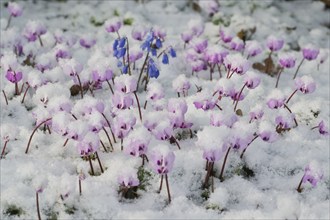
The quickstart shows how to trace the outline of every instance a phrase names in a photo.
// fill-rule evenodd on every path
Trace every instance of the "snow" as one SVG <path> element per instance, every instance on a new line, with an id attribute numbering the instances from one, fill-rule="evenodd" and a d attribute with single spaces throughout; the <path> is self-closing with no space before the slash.
<path id="1" fill-rule="evenodd" d="M 60 219 L 293 219 L 330 219 L 329 201 L 330 172 L 329 135 L 321 135 L 317 129 L 310 130 L 323 120 L 327 128 L 330 122 L 329 23 L 329 12 L 320 1 L 306 0 L 303 5 L 298 1 L 253 0 L 248 2 L 231 0 L 221 1 L 218 10 L 215 1 L 201 1 L 200 13 L 194 10 L 190 1 L 144 1 L 68 1 L 63 3 L 54 1 L 15 1 L 23 7 L 22 17 L 12 17 L 10 27 L 5 30 L 10 13 L 1 1 L 0 35 L 1 87 L 7 94 L 8 106 L 1 93 L 1 151 L 9 138 L 4 157 L 0 161 L 1 188 L 0 219 L 37 219 L 35 194 L 40 188 L 39 199 L 42 219 L 56 217 Z M 141 42 L 130 38 L 134 32 L 148 32 L 152 27 L 156 34 L 165 38 L 164 47 L 173 46 L 177 54 L 177 58 L 171 58 L 169 66 L 155 60 L 160 70 L 159 79 L 150 79 L 146 94 L 141 86 L 137 92 L 142 108 L 144 101 L 148 100 L 147 108 L 142 110 L 143 121 L 140 122 L 136 103 L 125 110 L 113 108 L 112 95 L 105 82 L 100 89 L 94 89 L 95 98 L 88 92 L 82 98 L 70 94 L 70 87 L 76 83 L 70 76 L 73 71 L 81 76 L 83 84 L 91 82 L 92 69 L 104 74 L 108 68 L 113 71 L 116 83 L 122 82 L 128 92 L 135 91 L 135 83 L 146 54 L 137 61 L 132 76 L 121 76 L 113 51 L 112 44 L 117 35 L 106 31 L 107 26 L 121 25 L 119 32 L 121 36 L 128 36 L 131 49 L 138 53 Z M 64 148 L 65 132 L 98 146 L 98 137 L 109 147 L 105 133 L 91 134 L 91 126 L 110 130 L 101 113 L 107 117 L 113 129 L 120 131 L 119 123 L 128 124 L 128 135 L 123 142 L 124 147 L 139 138 L 148 143 L 147 157 L 155 152 L 175 155 L 173 167 L 168 174 L 172 200 L 169 204 L 164 181 L 162 193 L 158 193 L 160 177 L 146 161 L 144 168 L 146 182 L 145 189 L 138 189 L 138 198 L 132 200 L 120 198 L 118 179 L 137 175 L 141 165 L 141 158 L 132 156 L 120 151 L 121 144 L 118 137 L 113 152 L 105 152 L 101 145 L 97 151 L 104 168 L 104 174 L 100 171 L 96 158 L 92 160 L 97 175 L 91 176 L 88 162 L 81 157 L 75 140 L 70 139 Z M 247 31 L 247 39 L 251 47 L 263 49 L 259 56 L 247 58 L 246 49 L 242 53 L 230 51 L 225 61 L 242 69 L 242 74 L 249 68 L 246 76 L 235 74 L 228 80 L 222 64 L 223 79 L 216 72 L 210 82 L 208 70 L 203 70 L 191 76 L 191 66 L 196 64 L 196 68 L 200 68 L 204 55 L 191 52 L 193 43 L 207 41 L 209 51 L 220 51 L 227 47 L 220 38 L 220 30 L 234 39 L 241 30 Z M 229 151 L 222 183 L 219 178 L 223 157 L 214 163 L 214 192 L 201 188 L 206 174 L 203 150 L 219 149 L 235 137 L 244 137 L 248 139 L 263 132 L 271 132 L 271 138 L 267 142 L 258 137 L 249 145 L 242 160 L 238 151 Z M 267 39 L 270 35 L 284 40 L 284 48 L 271 54 L 275 65 L 282 54 L 293 54 L 296 59 L 295 67 L 282 73 L 278 89 L 274 89 L 276 78 L 252 68 L 252 63 L 261 62 L 268 57 Z M 299 70 L 298 78 L 306 79 L 306 83 L 316 82 L 316 90 L 310 94 L 303 94 L 298 91 L 287 105 L 293 111 L 292 115 L 286 108 L 271 109 L 266 105 L 270 98 L 284 103 L 295 89 L 292 77 L 303 55 L 301 50 L 307 46 L 321 50 L 316 60 L 304 61 Z M 256 89 L 243 91 L 245 98 L 237 103 L 242 115 L 235 115 L 230 95 L 244 86 L 244 78 L 251 75 L 260 77 L 260 84 Z M 31 87 L 22 103 L 23 94 L 14 96 L 14 84 L 7 81 L 5 74 L 9 67 L 23 72 L 22 82 L 28 82 Z M 172 128 L 169 111 L 179 111 L 187 108 L 184 120 L 193 123 L 191 139 L 188 129 Z M 300 194 L 296 190 L 307 166 L 324 176 L 314 187 L 306 181 Z M 28 154 L 24 154 L 30 135 L 37 124 L 52 116 L 51 133 L 43 132 L 43 126 L 34 134 Z M 27 23 L 31 25 L 29 32 L 45 28 L 47 32 L 41 36 L 43 48 L 38 41 L 30 42 L 23 36 Z M 207 111 L 195 108 L 194 101 L 216 101 L 223 110 L 217 108 Z M 276 134 L 276 118 L 288 123 L 289 129 Z M 84 48 L 78 43 L 81 38 L 97 42 L 90 48 Z M 186 50 L 181 36 L 184 32 L 194 35 L 191 43 L 186 43 Z M 24 55 L 17 57 L 13 50 L 13 45 L 22 44 Z M 58 50 L 68 51 L 70 59 L 55 58 Z M 173 135 L 180 144 L 181 150 L 168 140 L 158 140 Z M 28 55 L 36 62 L 36 66 L 21 65 Z M 82 196 L 79 195 L 78 179 L 83 173 L 86 177 L 82 182 Z M 250 112 L 256 113 L 261 118 L 250 120 Z M 14 208 L 21 211 L 18 216 L 9 211 Z M 183 94 L 177 99 L 177 93 L 190 89 L 188 93 Z M 37 69 L 37 65 L 47 67 L 43 72 Z M 256 33 L 249 35 L 249 31 L 254 28 Z M 132 25 L 124 24 L 132 18 Z M 297 128 L 293 120 L 294 116 L 298 122 Z M 101 23 L 94 26 L 92 20 Z M 209 123 L 216 120 L 215 127 Z"/>

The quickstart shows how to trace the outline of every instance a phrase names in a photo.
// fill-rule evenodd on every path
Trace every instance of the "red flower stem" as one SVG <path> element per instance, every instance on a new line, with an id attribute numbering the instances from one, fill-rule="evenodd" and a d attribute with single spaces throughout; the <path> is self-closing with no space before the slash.
<path id="1" fill-rule="evenodd" d="M 103 112 L 102 115 L 106 121 L 108 126 L 109 126 L 109 128 L 111 132 L 114 142 L 115 143 L 117 143 L 116 140 L 115 136 L 112 130 L 111 125 L 109 121 Z"/>
<path id="2" fill-rule="evenodd" d="M 234 69 L 230 75 L 229 76 L 229 80 L 231 78 L 236 71 Z"/>
<path id="3" fill-rule="evenodd" d="M 8 19 L 7 25 L 6 25 L 5 29 L 6 31 L 9 27 L 11 22 L 12 16 L 11 14 Z"/>
<path id="4" fill-rule="evenodd" d="M 248 143 L 247 147 L 243 150 L 240 156 L 241 160 L 242 159 L 245 152 L 250 144 L 260 136 L 258 135 L 254 137 L 250 142 L 251 143 Z"/>
<path id="5" fill-rule="evenodd" d="M 80 88 L 81 96 L 82 99 L 83 97 L 83 89 L 82 84 L 80 78 L 78 74 L 76 74 L 79 84 Z"/>
<path id="6" fill-rule="evenodd" d="M 172 139 L 176 144 L 179 150 L 181 150 L 181 148 L 178 141 L 177 140 L 174 136 L 171 137 Z"/>
<path id="7" fill-rule="evenodd" d="M 123 151 L 123 138 L 121 138 L 121 151 Z"/>
<path id="8" fill-rule="evenodd" d="M 320 125 L 313 127 L 310 129 L 313 130 L 320 127 L 318 126 Z"/>
<path id="9" fill-rule="evenodd" d="M 18 82 L 15 82 L 15 95 L 19 95 L 19 93 Z"/>
<path id="10" fill-rule="evenodd" d="M 284 103 L 284 107 L 291 113 L 292 113 L 291 109 L 285 104 Z M 298 124 L 296 118 L 294 118 L 294 121 L 297 128 Z"/>
<path id="11" fill-rule="evenodd" d="M 190 138 L 193 138 L 193 134 L 192 129 L 189 129 L 190 134 Z"/>
<path id="12" fill-rule="evenodd" d="M 141 69 L 137 83 L 137 92 L 139 87 L 139 86 L 142 75 L 145 67 L 147 63 L 147 61 L 149 57 L 149 52 L 148 52 L 145 59 Z"/>
<path id="13" fill-rule="evenodd" d="M 278 85 L 281 74 L 284 69 L 283 67 L 281 68 L 280 69 L 277 75 L 277 79 L 276 83 L 275 88 L 278 88 Z"/>
<path id="14" fill-rule="evenodd" d="M 40 35 L 38 35 L 38 39 L 41 46 L 42 47 L 43 47 L 43 43 L 41 38 Z"/>
<path id="15" fill-rule="evenodd" d="M 169 203 L 171 202 L 170 187 L 169 189 L 168 177 L 166 173 L 165 176 L 167 190 Z"/>
<path id="16" fill-rule="evenodd" d="M 146 109 L 147 105 L 147 99 L 144 104 L 144 109 Z"/>
<path id="17" fill-rule="evenodd" d="M 6 94 L 4 90 L 2 90 L 3 95 L 5 99 L 6 105 L 8 105 L 8 100 Z"/>
<path id="18" fill-rule="evenodd" d="M 302 64 L 305 59 L 306 58 L 303 58 L 297 68 L 295 73 L 293 77 L 293 79 L 295 79 Z"/>
<path id="19" fill-rule="evenodd" d="M 107 150 L 103 142 L 100 140 L 100 142 L 105 152 L 107 152 Z"/>
<path id="20" fill-rule="evenodd" d="M 2 159 L 4 157 L 5 151 L 7 144 L 9 141 L 10 140 L 6 140 L 4 144 L 4 145 L 1 155 L 0 159 Z"/>
<path id="21" fill-rule="evenodd" d="M 86 156 L 88 157 L 89 164 L 91 169 L 91 174 L 94 176 L 95 175 L 94 170 L 91 159 L 90 155 Z"/>
<path id="22" fill-rule="evenodd" d="M 160 185 L 158 193 L 160 193 L 162 189 L 163 181 L 163 175 L 161 175 L 161 178 Z"/>
<path id="23" fill-rule="evenodd" d="M 178 98 L 180 98 L 180 94 L 181 93 L 177 92 Z"/>
<path id="24" fill-rule="evenodd" d="M 206 174 L 203 186 L 203 188 L 207 188 L 207 185 L 209 181 L 209 176 L 210 178 L 213 167 L 214 162 L 208 162 L 207 169 L 207 174 Z"/>
<path id="25" fill-rule="evenodd" d="M 237 99 L 236 102 L 234 109 L 234 113 L 236 111 L 239 100 L 245 87 L 246 87 L 246 82 L 240 91 Z"/>
<path id="26" fill-rule="evenodd" d="M 22 83 L 22 84 L 20 91 L 20 95 L 23 91 L 25 83 Z M 27 82 L 26 84 L 28 84 Z"/>
<path id="27" fill-rule="evenodd" d="M 68 138 L 67 138 L 64 143 L 63 146 L 64 147 L 65 147 L 69 140 Z"/>
<path id="28" fill-rule="evenodd" d="M 219 176 L 221 182 L 223 182 L 224 181 L 223 176 L 223 174 L 225 166 L 229 152 L 231 148 L 232 147 L 229 147 L 225 156 L 222 167 L 220 174 L 220 178 Z"/>
<path id="29" fill-rule="evenodd" d="M 304 176 L 300 179 L 302 180 L 300 181 L 298 186 L 296 190 L 300 193 L 302 192 L 302 188 L 301 188 L 303 181 L 305 175 L 302 175 Z"/>
<path id="30" fill-rule="evenodd" d="M 226 78 L 228 79 L 230 75 L 230 68 L 228 68 L 227 71 L 227 77 Z"/>
<path id="31" fill-rule="evenodd" d="M 78 182 L 79 182 L 79 193 L 81 197 L 82 194 L 82 186 L 80 178 Z"/>
<path id="32" fill-rule="evenodd" d="M 220 78 L 222 78 L 221 65 L 222 64 L 218 65 L 220 64 L 217 64 L 219 75 Z"/>
<path id="33" fill-rule="evenodd" d="M 214 66 L 213 68 L 210 64 L 210 80 L 211 82 L 213 78 Z"/>
<path id="34" fill-rule="evenodd" d="M 38 220 L 41 220 L 41 217 L 39 205 L 39 195 L 37 191 L 36 194 L 36 202 L 37 210 Z"/>
<path id="35" fill-rule="evenodd" d="M 29 147 L 33 136 L 37 129 L 43 124 L 51 120 L 51 118 L 49 118 L 47 119 L 39 124 L 39 125 L 36 126 L 33 131 L 31 135 L 30 136 L 27 146 L 25 153 L 26 155 L 28 153 Z"/>
<path id="36" fill-rule="evenodd" d="M 114 92 L 110 83 L 109 80 L 106 80 L 107 83 L 112 94 L 114 94 Z"/>
<path id="37" fill-rule="evenodd" d="M 114 150 L 110 137 L 108 133 L 104 127 L 103 126 L 103 131 L 104 131 L 106 135 L 110 145 L 112 149 L 112 152 Z"/>
<path id="38" fill-rule="evenodd" d="M 49 134 L 51 134 L 51 131 L 49 125 L 46 125 L 46 127 L 48 131 Z"/>
<path id="39" fill-rule="evenodd" d="M 142 121 L 142 116 L 140 104 L 136 91 L 134 93 L 138 107 L 139 113 L 140 121 Z"/>
<path id="40" fill-rule="evenodd" d="M 291 99 L 298 90 L 297 88 L 295 91 L 294 89 L 294 91 L 290 96 L 286 102 L 287 105 Z"/>
<path id="41" fill-rule="evenodd" d="M 21 102 L 23 104 L 27 93 L 30 87 L 30 86 L 29 84 L 25 91 Z"/>
<path id="42" fill-rule="evenodd" d="M 104 173 L 103 167 L 101 162 L 100 159 L 99 155 L 98 154 L 96 150 L 95 154 L 97 158 L 100 168 L 102 173 Z"/>
<path id="43" fill-rule="evenodd" d="M 221 111 L 224 110 L 217 104 L 214 105 Z"/>

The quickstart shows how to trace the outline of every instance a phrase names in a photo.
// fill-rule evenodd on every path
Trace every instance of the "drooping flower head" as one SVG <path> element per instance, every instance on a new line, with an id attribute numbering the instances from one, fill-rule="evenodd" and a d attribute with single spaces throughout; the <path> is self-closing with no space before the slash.
<path id="1" fill-rule="evenodd" d="M 9 2 L 8 5 L 8 10 L 11 16 L 16 17 L 18 17 L 22 15 L 23 10 L 22 6 L 18 4 L 15 2 Z"/>
<path id="2" fill-rule="evenodd" d="M 302 48 L 303 56 L 304 58 L 310 61 L 313 60 L 317 59 L 319 52 L 320 52 L 319 49 L 314 46 L 310 44 L 309 44 Z"/>
<path id="3" fill-rule="evenodd" d="M 284 44 L 284 40 L 280 38 L 278 38 L 272 35 L 270 35 L 267 39 L 267 46 L 270 50 L 274 52 L 278 51 L 282 48 Z"/>
<path id="4" fill-rule="evenodd" d="M 134 26 L 132 30 L 131 34 L 133 38 L 134 39 L 140 41 L 142 41 L 146 34 L 147 34 L 147 30 L 144 26 L 138 25 L 136 26 Z"/>
<path id="5" fill-rule="evenodd" d="M 129 188 L 131 187 L 138 186 L 140 184 L 139 180 L 137 176 L 137 173 L 132 169 L 126 168 L 126 169 L 121 171 L 119 175 L 117 180 L 121 187 Z"/>
<path id="6" fill-rule="evenodd" d="M 276 89 L 271 92 L 272 93 L 268 96 L 267 101 L 268 99 L 267 103 L 268 107 L 272 109 L 277 109 L 283 107 L 284 103 L 286 99 L 286 98 L 282 92 L 280 90 Z"/>
<path id="7" fill-rule="evenodd" d="M 38 38 L 39 37 L 47 32 L 47 30 L 45 26 L 39 21 L 30 21 L 32 20 L 28 21 L 23 31 L 23 35 L 29 42 L 34 41 L 36 41 Z"/>
<path id="8" fill-rule="evenodd" d="M 196 36 L 199 37 L 204 31 L 205 26 L 203 21 L 201 20 L 203 19 L 193 19 L 188 22 L 188 26 L 189 30 Z"/>
<path id="9" fill-rule="evenodd" d="M 247 41 L 245 46 L 245 50 L 247 54 L 249 57 L 253 57 L 256 56 L 262 52 L 262 48 L 259 42 L 254 40 L 250 40 L 252 41 Z"/>
<path id="10" fill-rule="evenodd" d="M 115 17 L 110 19 L 105 22 L 105 28 L 107 32 L 112 33 L 116 32 L 120 29 L 122 25 L 122 21 L 119 18 Z"/>
<path id="11" fill-rule="evenodd" d="M 162 175 L 165 174 L 169 173 L 172 169 L 174 164 L 175 156 L 175 154 L 165 145 L 159 145 L 155 146 L 150 155 L 150 162 L 151 166 L 155 172 Z"/>
<path id="12" fill-rule="evenodd" d="M 125 146 L 126 146 L 124 150 L 126 154 L 137 157 L 142 156 L 147 154 L 148 146 L 150 142 L 150 133 L 143 127 L 139 127 L 141 128 L 136 129 L 130 133 L 127 139 Z"/>
<path id="13" fill-rule="evenodd" d="M 135 92 L 137 88 L 137 81 L 135 77 L 130 75 L 120 75 L 115 78 L 115 90 L 118 92 L 126 93 L 126 94 Z"/>
<path id="14" fill-rule="evenodd" d="M 201 54 L 205 51 L 208 45 L 208 41 L 205 39 L 196 39 L 195 41 L 194 39 L 193 45 L 192 45 L 194 49 L 197 52 L 195 53 Z"/>
<path id="15" fill-rule="evenodd" d="M 238 52 L 243 50 L 244 48 L 244 44 L 243 40 L 239 39 L 241 38 L 235 37 L 229 42 L 229 45 L 230 49 L 235 50 L 233 51 L 238 51 Z"/>
<path id="16" fill-rule="evenodd" d="M 259 75 L 256 73 L 252 71 L 248 71 L 245 76 L 244 81 L 244 82 L 247 87 L 247 88 L 252 89 L 256 88 L 260 83 L 261 80 Z"/>
<path id="17" fill-rule="evenodd" d="M 231 41 L 235 35 L 231 29 L 227 28 L 224 28 L 220 30 L 220 36 L 221 40 L 225 43 L 227 43 L 231 42 Z"/>
<path id="18" fill-rule="evenodd" d="M 296 58 L 295 57 L 292 53 L 287 53 L 280 55 L 279 59 L 279 63 L 282 68 L 293 68 L 295 65 Z"/>
<path id="19" fill-rule="evenodd" d="M 180 74 L 174 81 L 173 79 L 172 86 L 173 88 L 176 92 L 181 93 L 188 94 L 188 90 L 190 89 L 191 85 L 189 81 L 184 74 Z"/>
<path id="20" fill-rule="evenodd" d="M 230 54 L 226 56 L 224 60 L 224 65 L 225 63 L 226 68 L 240 75 L 244 75 L 249 68 L 250 68 L 250 64 L 249 61 L 240 54 Z"/>
<path id="21" fill-rule="evenodd" d="M 308 182 L 310 182 L 311 183 L 313 187 L 315 187 L 319 181 L 323 179 L 323 172 L 321 168 L 317 161 L 313 161 L 309 163 L 310 164 L 306 166 L 304 175 L 303 179 L 303 183 Z"/>
<path id="22" fill-rule="evenodd" d="M 6 76 L 7 80 L 13 83 L 16 83 L 22 80 L 23 75 L 21 71 L 17 71 L 17 72 L 10 70 L 8 70 L 6 74 Z"/>
<path id="23" fill-rule="evenodd" d="M 259 128 L 257 133 L 259 136 L 263 141 L 271 143 L 277 140 L 278 136 L 278 134 L 276 132 L 274 127 L 270 122 L 266 121 L 262 121 L 259 125 Z"/>
<path id="24" fill-rule="evenodd" d="M 147 89 L 147 93 L 146 95 L 148 100 L 156 101 L 161 99 L 165 97 L 165 93 L 163 88 L 161 84 L 157 81 L 152 81 L 148 83 Z"/>
<path id="25" fill-rule="evenodd" d="M 314 93 L 312 92 L 314 92 L 316 88 L 316 84 L 312 77 L 308 76 L 304 75 L 306 76 L 304 76 L 300 78 L 295 79 L 295 87 L 304 94 Z"/>
<path id="26" fill-rule="evenodd" d="M 96 40 L 93 35 L 89 34 L 85 35 L 81 38 L 79 42 L 81 46 L 86 48 L 88 49 L 95 45 L 96 44 Z"/>
<path id="27" fill-rule="evenodd" d="M 98 150 L 100 143 L 99 135 L 93 132 L 87 132 L 89 133 L 85 134 L 82 140 L 78 142 L 77 143 L 78 152 L 79 152 L 81 156 L 86 156 L 90 155 L 94 153 Z"/>

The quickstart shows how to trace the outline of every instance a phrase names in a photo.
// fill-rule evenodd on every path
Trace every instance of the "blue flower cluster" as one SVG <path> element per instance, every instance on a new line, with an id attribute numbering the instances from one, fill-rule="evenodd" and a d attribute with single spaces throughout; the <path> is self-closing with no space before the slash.
<path id="1" fill-rule="evenodd" d="M 113 44 L 113 54 L 118 60 L 117 66 L 120 67 L 122 67 L 122 71 L 125 75 L 128 71 L 128 63 L 127 65 L 118 59 L 123 58 L 124 58 L 125 54 L 126 56 L 127 48 L 127 39 L 126 37 L 122 37 L 115 40 Z"/>

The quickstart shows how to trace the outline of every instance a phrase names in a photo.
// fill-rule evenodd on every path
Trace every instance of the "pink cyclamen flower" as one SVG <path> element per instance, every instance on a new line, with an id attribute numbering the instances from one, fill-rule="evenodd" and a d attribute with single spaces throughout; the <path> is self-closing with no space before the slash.
<path id="1" fill-rule="evenodd" d="M 78 142 L 77 143 L 78 152 L 79 152 L 81 156 L 88 156 L 96 152 L 98 149 L 100 145 L 100 140 L 98 134 L 97 134 L 93 132 L 87 132 L 89 133 L 85 134 L 82 140 Z"/>
<path id="2" fill-rule="evenodd" d="M 323 179 L 323 172 L 319 165 L 316 161 L 312 161 L 308 166 L 306 166 L 304 175 L 303 180 L 302 182 L 305 183 L 305 182 L 309 182 L 311 183 L 313 187 L 315 187 L 319 181 Z"/>
<path id="3" fill-rule="evenodd" d="M 155 146 L 155 147 L 151 153 L 150 158 L 150 162 L 151 166 L 156 173 L 161 174 L 165 174 L 169 173 L 172 169 L 174 164 L 175 156 L 175 154 L 171 151 L 169 149 L 166 145 L 157 145 L 159 146 Z"/>
<path id="4" fill-rule="evenodd" d="M 252 89 L 256 88 L 260 83 L 261 80 L 259 75 L 256 73 L 252 71 L 248 71 L 245 76 L 244 82 L 247 87 L 247 88 Z"/>
<path id="5" fill-rule="evenodd" d="M 174 90 L 178 93 L 183 93 L 184 95 L 188 94 L 188 90 L 190 89 L 191 85 L 189 81 L 184 74 L 182 74 L 177 77 L 177 78 L 172 81 L 172 86 Z"/>
<path id="6" fill-rule="evenodd" d="M 155 101 L 162 99 L 165 97 L 165 93 L 163 88 L 161 84 L 157 81 L 152 81 L 148 83 L 147 90 L 147 95 L 146 93 L 147 99 L 149 99 Z"/>
<path id="7" fill-rule="evenodd" d="M 120 173 L 117 180 L 121 187 L 126 187 L 130 188 L 131 187 L 138 186 L 140 183 L 136 173 L 131 170 L 127 171 L 124 171 Z"/>
<path id="8" fill-rule="evenodd" d="M 39 21 L 28 21 L 23 31 L 23 36 L 29 41 L 36 41 L 38 38 L 39 37 L 47 32 L 47 30 L 45 26 Z"/>
<path id="9" fill-rule="evenodd" d="M 227 114 L 221 111 L 215 111 L 217 112 L 212 112 L 210 118 L 210 125 L 217 127 L 223 126 L 224 125 L 230 128 L 234 125 L 234 123 L 238 121 L 238 118 L 236 114 L 232 113 L 227 113 Z"/>
<path id="10" fill-rule="evenodd" d="M 271 143 L 277 140 L 278 136 L 277 132 L 275 130 L 274 126 L 270 123 L 266 121 L 262 121 L 259 126 L 259 128 L 257 133 L 258 135 L 263 141 Z"/>
<path id="11" fill-rule="evenodd" d="M 171 124 L 169 119 L 165 119 L 158 123 L 154 129 L 152 131 L 153 134 L 157 140 L 167 140 L 173 136 L 173 128 Z"/>
<path id="12" fill-rule="evenodd" d="M 217 147 L 208 147 L 203 149 L 203 158 L 207 160 L 209 162 L 215 162 L 219 160 L 220 160 L 223 155 L 223 150 L 221 148 Z"/>
<path id="13" fill-rule="evenodd" d="M 245 52 L 247 53 L 248 57 L 252 57 L 256 56 L 262 52 L 262 48 L 259 42 L 254 40 L 250 40 L 252 41 L 247 41 L 245 47 Z"/>
<path id="14" fill-rule="evenodd" d="M 228 29 L 221 29 L 220 32 L 220 36 L 221 40 L 225 43 L 227 43 L 231 42 L 233 38 L 235 35 L 232 30 Z"/>
<path id="15" fill-rule="evenodd" d="M 314 92 L 316 88 L 316 84 L 312 77 L 308 76 L 303 76 L 303 77 L 295 79 L 295 85 L 296 89 L 300 91 L 304 94 L 314 93 L 312 92 Z"/>
<path id="16" fill-rule="evenodd" d="M 319 123 L 318 127 L 319 129 L 319 133 L 323 135 L 328 135 L 329 134 L 329 130 L 327 126 L 326 125 L 323 120 Z"/>
<path id="17" fill-rule="evenodd" d="M 83 36 L 80 40 L 79 42 L 81 46 L 86 48 L 88 49 L 95 45 L 96 43 L 96 39 L 93 39 L 95 38 L 91 35 L 85 35 L 87 36 Z"/>
<path id="18" fill-rule="evenodd" d="M 193 19 L 188 22 L 188 27 L 191 32 L 196 36 L 199 37 L 204 31 L 205 26 L 203 21 L 201 20 L 203 19 Z"/>
<path id="19" fill-rule="evenodd" d="M 116 77 L 115 80 L 115 89 L 116 91 L 128 94 L 129 93 L 135 92 L 137 88 L 137 81 L 135 77 L 129 75 L 123 74 L 121 75 Z"/>
<path id="20" fill-rule="evenodd" d="M 61 66 L 64 73 L 69 76 L 74 76 L 78 75 L 82 72 L 83 68 L 83 65 L 77 61 L 73 58 L 72 59 L 62 60 L 60 62 L 60 66 Z"/>
<path id="21" fill-rule="evenodd" d="M 16 17 L 21 16 L 23 11 L 23 10 L 22 6 L 18 4 L 15 2 L 9 2 L 8 5 L 8 10 L 11 16 Z"/>
<path id="22" fill-rule="evenodd" d="M 310 61 L 313 60 L 317 59 L 319 52 L 320 52 L 319 49 L 314 46 L 309 44 L 309 45 L 306 46 L 302 49 L 303 55 L 304 58 Z"/>
<path id="23" fill-rule="evenodd" d="M 293 68 L 295 65 L 296 58 L 295 57 L 292 53 L 288 53 L 281 55 L 279 58 L 279 63 L 282 68 Z"/>
<path id="24" fill-rule="evenodd" d="M 278 51 L 282 48 L 284 44 L 284 40 L 280 38 L 278 38 L 272 35 L 270 35 L 267 39 L 267 43 L 266 43 L 268 48 L 272 51 L 274 52 Z"/>
<path id="25" fill-rule="evenodd" d="M 217 83 L 215 87 L 215 90 L 219 95 L 220 96 L 228 97 L 231 96 L 232 92 L 233 94 L 235 90 L 235 86 L 233 82 L 234 81 L 225 78 L 221 78 Z"/>
<path id="26" fill-rule="evenodd" d="M 162 40 L 164 40 L 165 36 L 166 38 L 166 33 L 165 29 L 162 28 L 158 26 L 155 26 L 153 29 L 154 36 L 161 39 Z"/>
<path id="27" fill-rule="evenodd" d="M 203 53 L 206 49 L 208 45 L 208 41 L 205 39 L 196 39 L 193 43 L 193 47 L 195 51 L 199 54 Z"/>
<path id="28" fill-rule="evenodd" d="M 129 132 L 133 129 L 133 127 L 136 123 L 136 119 L 132 113 L 128 110 L 124 110 L 126 111 L 120 111 L 118 115 L 114 118 L 114 132 L 117 137 L 122 139 L 123 138 L 127 136 Z"/>
<path id="29" fill-rule="evenodd" d="M 289 129 L 293 127 L 294 123 L 295 115 L 293 113 L 289 113 L 285 112 L 286 113 L 282 113 L 275 118 L 275 122 L 276 126 L 281 128 L 284 129 Z"/>
<path id="30" fill-rule="evenodd" d="M 235 37 L 230 41 L 229 45 L 230 49 L 231 49 L 235 51 L 242 51 L 244 48 L 244 44 L 243 40 L 239 39 L 241 38 Z"/>
<path id="31" fill-rule="evenodd" d="M 8 70 L 5 77 L 7 78 L 7 80 L 13 83 L 16 83 L 20 81 L 21 80 L 22 80 L 23 75 L 21 71 L 17 71 L 17 72 L 10 70 Z"/>
<path id="32" fill-rule="evenodd" d="M 218 12 L 219 10 L 219 3 L 217 1 L 213 0 L 206 1 L 202 0 L 198 0 L 200 1 L 198 2 L 199 6 L 203 9 L 210 15 L 212 15 Z"/>
<path id="33" fill-rule="evenodd" d="M 111 19 L 110 19 L 105 22 L 105 27 L 106 31 L 110 33 L 117 32 L 118 32 L 118 31 L 121 27 L 122 26 L 122 22 L 119 18 L 115 17 Z"/>
<path id="34" fill-rule="evenodd" d="M 131 49 L 130 47 L 129 56 L 129 60 L 131 63 L 135 62 L 143 57 L 143 51 L 140 51 L 142 50 L 138 47 L 132 47 Z"/>
<path id="35" fill-rule="evenodd" d="M 147 33 L 147 31 L 145 27 L 140 25 L 133 27 L 131 34 L 133 39 L 140 41 L 142 41 Z"/>
<path id="36" fill-rule="evenodd" d="M 203 92 L 202 90 L 202 92 L 197 94 L 196 101 L 193 102 L 193 103 L 197 109 L 203 109 L 204 111 L 211 110 L 216 106 L 216 100 L 207 92 Z"/>
<path id="37" fill-rule="evenodd" d="M 249 113 L 250 119 L 250 123 L 253 120 L 258 120 L 262 118 L 264 114 L 264 113 L 263 109 L 261 105 L 258 105 L 254 107 L 254 109 L 253 107 Z"/>
<path id="38" fill-rule="evenodd" d="M 222 50 L 216 47 L 211 47 L 213 48 L 208 48 L 203 55 L 204 55 L 203 59 L 210 64 L 222 64 L 224 60 L 224 58 L 230 53 L 226 50 Z"/>
<path id="39" fill-rule="evenodd" d="M 128 154 L 132 156 L 138 157 L 139 156 L 145 155 L 147 151 L 150 140 L 144 140 L 144 138 L 140 137 L 139 139 L 138 137 L 129 140 L 124 151 Z"/>
<path id="40" fill-rule="evenodd" d="M 197 60 L 195 61 L 194 61 L 190 63 L 192 67 L 192 70 L 195 72 L 199 72 L 203 70 L 206 70 L 207 68 L 207 66 L 205 62 L 201 60 Z"/>
<path id="41" fill-rule="evenodd" d="M 271 94 L 268 96 L 267 101 L 268 99 L 267 103 L 268 107 L 272 109 L 277 109 L 283 107 L 284 104 L 286 99 L 284 95 L 281 91 L 276 89 L 277 90 L 273 90 Z"/>
<path id="42" fill-rule="evenodd" d="M 250 68 L 250 64 L 249 61 L 240 54 L 230 54 L 226 56 L 224 60 L 224 63 L 227 69 L 240 75 L 244 75 L 249 68 Z"/>
<path id="43" fill-rule="evenodd" d="M 185 43 L 187 44 L 188 43 L 193 39 L 193 33 L 189 30 L 187 31 L 183 31 L 185 32 L 181 33 L 181 38 L 184 42 Z"/>

